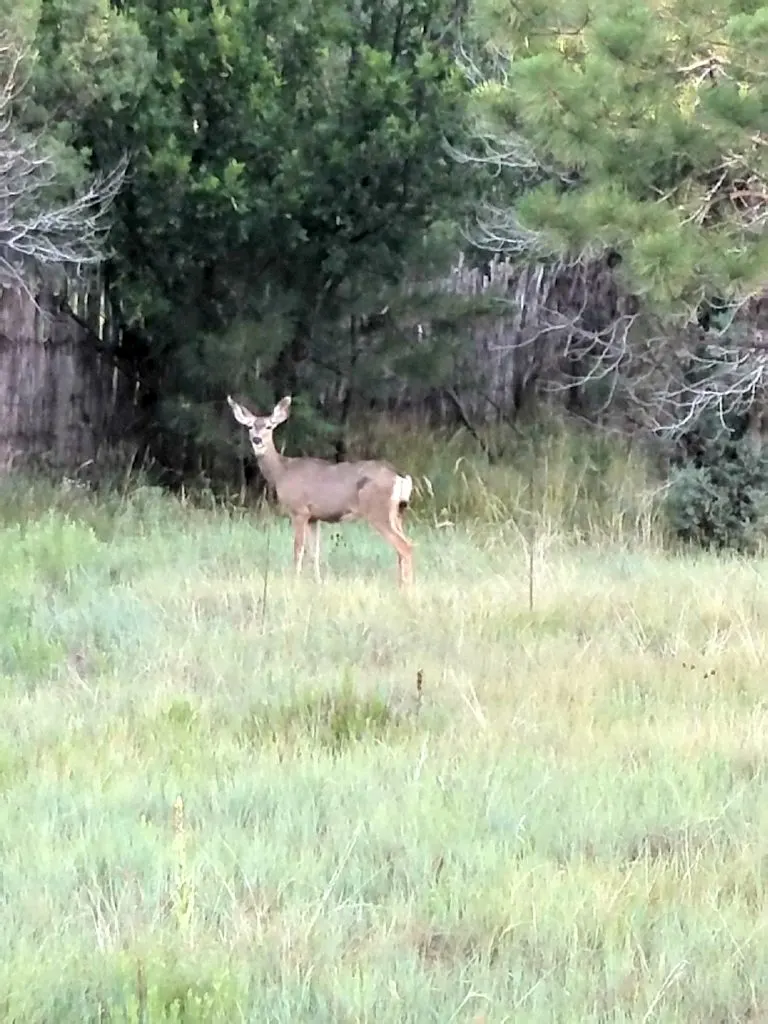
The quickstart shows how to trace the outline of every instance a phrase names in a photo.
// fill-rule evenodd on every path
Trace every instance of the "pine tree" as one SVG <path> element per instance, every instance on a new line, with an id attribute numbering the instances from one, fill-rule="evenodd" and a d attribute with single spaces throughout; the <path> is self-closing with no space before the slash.
<path id="1" fill-rule="evenodd" d="M 768 11 L 748 0 L 718 0 L 714 3 L 646 0 L 627 5 L 614 0 L 540 0 L 524 7 L 511 0 L 477 0 L 474 58 L 465 62 L 475 85 L 476 142 L 465 158 L 497 165 L 503 173 L 480 221 L 480 242 L 523 259 L 550 258 L 585 269 L 561 333 L 578 373 L 573 383 L 606 379 L 623 409 L 634 407 L 647 425 L 680 433 L 708 411 L 721 421 L 768 393 L 768 365 L 753 313 L 764 292 L 768 268 Z M 595 264 L 617 284 L 624 298 L 612 322 L 583 313 L 595 304 L 586 283 L 594 279 Z"/>
<path id="2" fill-rule="evenodd" d="M 175 440 L 177 450 L 201 439 L 231 451 L 230 422 L 223 433 L 220 412 L 225 393 L 239 389 L 264 405 L 299 386 L 311 403 L 330 374 L 349 375 L 349 345 L 345 323 L 376 310 L 380 295 L 403 278 L 424 234 L 460 200 L 464 173 L 447 154 L 443 142 L 461 130 L 467 90 L 451 56 L 456 14 L 451 0 L 283 0 L 279 4 L 257 0 L 188 0 L 169 6 L 146 0 L 127 0 L 120 8 L 139 29 L 156 61 L 153 76 L 137 105 L 108 113 L 95 109 L 78 124 L 78 141 L 103 165 L 125 148 L 134 155 L 130 179 L 117 204 L 113 296 L 124 316 L 124 351 L 143 383 L 148 422 Z M 302 427 L 301 401 L 289 427 Z"/>
<path id="3" fill-rule="evenodd" d="M 647 0 L 629 5 L 612 0 L 563 4 L 542 0 L 526 10 L 506 0 L 493 0 L 479 13 L 479 23 L 505 53 L 504 81 L 486 79 L 475 93 L 484 132 L 489 133 L 497 152 L 514 150 L 511 167 L 535 166 L 536 182 L 515 205 L 516 219 L 540 247 L 576 254 L 615 251 L 622 257 L 622 272 L 631 288 L 662 311 L 698 308 L 703 298 L 736 302 L 764 285 L 768 254 L 768 9 L 745 0 L 718 0 L 714 5 L 680 0 L 662 4 Z"/>

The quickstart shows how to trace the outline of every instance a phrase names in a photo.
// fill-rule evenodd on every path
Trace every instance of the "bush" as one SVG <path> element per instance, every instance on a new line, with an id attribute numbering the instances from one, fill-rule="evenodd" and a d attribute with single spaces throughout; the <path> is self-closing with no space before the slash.
<path id="1" fill-rule="evenodd" d="M 748 437 L 740 425 L 730 431 L 715 428 L 710 424 L 700 424 L 685 437 L 686 456 L 673 474 L 665 497 L 665 512 L 672 531 L 679 539 L 706 548 L 731 549 L 743 552 L 754 551 L 764 536 L 768 522 L 768 455 Z"/>

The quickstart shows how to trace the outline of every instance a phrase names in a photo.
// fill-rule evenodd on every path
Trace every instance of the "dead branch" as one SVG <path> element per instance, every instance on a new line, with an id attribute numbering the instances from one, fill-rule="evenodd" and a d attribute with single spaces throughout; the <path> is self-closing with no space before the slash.
<path id="1" fill-rule="evenodd" d="M 526 380 L 533 376 L 541 393 L 577 390 L 604 381 L 609 393 L 608 402 L 615 402 L 656 434 L 678 436 L 704 412 L 713 413 L 725 423 L 731 413 L 741 411 L 768 392 L 768 330 L 762 331 L 756 324 L 753 300 L 742 299 L 721 313 L 721 323 L 705 331 L 699 327 L 690 311 L 662 325 L 622 294 L 609 276 L 604 260 L 592 260 L 584 252 L 578 261 L 549 261 L 546 274 L 537 275 L 535 308 L 522 319 L 517 307 L 522 298 L 510 284 L 515 274 L 526 273 L 520 266 L 497 257 L 498 263 L 509 266 L 509 272 L 489 272 L 484 289 L 497 300 L 499 319 L 509 319 L 510 329 L 502 343 L 493 346 L 494 351 L 515 351 L 517 373 Z M 612 289 L 608 297 L 597 294 L 600 287 Z"/>
<path id="2" fill-rule="evenodd" d="M 493 454 L 475 426 L 466 411 L 462 402 L 454 388 L 450 387 L 442 388 L 442 392 L 446 399 L 451 403 L 458 418 L 461 423 L 476 442 L 489 462 L 494 462 Z"/>
<path id="3" fill-rule="evenodd" d="M 57 168 L 40 137 L 26 137 L 14 119 L 14 105 L 24 84 L 21 75 L 25 55 L 9 44 L 0 44 L 0 63 L 5 69 L 0 80 L 0 283 L 26 288 L 31 268 L 61 267 L 77 271 L 103 260 L 108 229 L 108 212 L 125 179 L 128 163 L 124 156 L 111 171 L 93 177 L 86 188 L 69 200 L 61 200 L 62 188 Z"/>

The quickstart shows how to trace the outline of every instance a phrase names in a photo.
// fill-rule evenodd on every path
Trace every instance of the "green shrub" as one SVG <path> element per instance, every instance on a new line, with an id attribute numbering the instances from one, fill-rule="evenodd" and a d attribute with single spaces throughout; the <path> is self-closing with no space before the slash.
<path id="1" fill-rule="evenodd" d="M 740 424 L 728 432 L 709 423 L 700 423 L 685 438 L 686 455 L 673 473 L 665 497 L 665 511 L 670 528 L 678 539 L 709 549 L 730 549 L 743 552 L 754 551 L 764 536 L 768 522 L 768 455 L 748 437 Z"/>

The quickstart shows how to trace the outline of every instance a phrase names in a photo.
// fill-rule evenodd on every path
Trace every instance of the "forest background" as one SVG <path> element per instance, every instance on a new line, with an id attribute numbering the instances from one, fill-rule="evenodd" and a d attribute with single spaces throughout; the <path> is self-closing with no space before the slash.
<path id="1" fill-rule="evenodd" d="M 327 455 L 371 454 L 385 421 L 422 438 L 414 469 L 429 480 L 450 475 L 426 453 L 447 449 L 459 430 L 482 475 L 493 464 L 539 460 L 554 431 L 592 450 L 580 465 L 641 446 L 661 482 L 681 463 L 688 472 L 671 516 L 679 535 L 715 543 L 747 543 L 760 512 L 735 506 L 734 489 L 763 493 L 761 443 L 765 397 L 766 167 L 766 10 L 755 3 L 684 4 L 540 3 L 522 9 L 507 0 L 248 3 L 109 3 L 104 0 L 7 0 L 0 21 L 3 59 L 0 252 L 4 277 L 0 401 L 0 461 L 7 468 L 43 458 L 74 471 L 122 445 L 164 485 L 260 486 L 242 438 L 237 444 L 223 397 L 233 391 L 264 407 L 286 392 L 297 398 L 283 437 L 289 448 Z M 700 482 L 726 451 L 735 479 Z M 725 495 L 726 510 L 705 512 L 702 485 Z"/>

